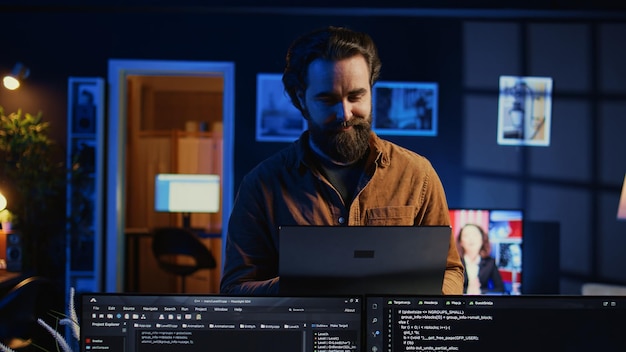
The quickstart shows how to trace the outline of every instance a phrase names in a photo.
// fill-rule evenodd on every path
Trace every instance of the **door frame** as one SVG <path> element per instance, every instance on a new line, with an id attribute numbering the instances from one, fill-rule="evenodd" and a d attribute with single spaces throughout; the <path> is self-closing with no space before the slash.
<path id="1" fill-rule="evenodd" d="M 225 239 L 233 198 L 234 123 L 234 107 L 235 81 L 234 62 L 181 61 L 126 59 L 108 59 L 108 80 L 109 96 L 106 147 L 106 182 L 104 232 L 105 236 L 103 243 L 105 244 L 103 259 L 100 270 L 103 279 L 98 291 L 111 292 L 119 292 L 123 290 L 125 279 L 125 192 L 125 155 L 127 140 L 127 95 L 126 76 L 131 75 L 142 75 L 223 77 L 223 170 L 222 211 L 222 240 Z"/>

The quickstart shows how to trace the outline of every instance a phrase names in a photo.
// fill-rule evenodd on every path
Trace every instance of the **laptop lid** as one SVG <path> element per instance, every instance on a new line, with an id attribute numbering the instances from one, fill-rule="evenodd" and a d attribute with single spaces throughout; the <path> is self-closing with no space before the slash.
<path id="1" fill-rule="evenodd" d="M 626 315 L 626 297 L 572 296 L 547 295 L 473 296 L 369 296 L 365 298 L 366 330 L 366 351 L 402 352 L 407 351 L 499 351 L 516 352 L 539 351 L 626 351 L 626 335 L 623 328 L 623 322 Z"/>
<path id="2" fill-rule="evenodd" d="M 416 227 L 408 226 L 282 226 L 279 230 L 280 241 L 279 248 L 279 292 L 284 295 L 297 294 L 325 295 L 344 294 L 441 294 L 451 233 L 450 226 L 440 226 Z"/>
<path id="3" fill-rule="evenodd" d="M 82 294 L 81 299 L 80 325 L 81 329 L 80 351 L 87 352 L 98 350 L 136 352 L 157 352 L 176 351 L 199 352 L 233 352 L 272 351 L 281 352 L 334 350 L 338 346 L 347 351 L 362 351 L 362 296 L 337 297 L 259 297 L 200 295 L 158 295 L 102 294 Z"/>

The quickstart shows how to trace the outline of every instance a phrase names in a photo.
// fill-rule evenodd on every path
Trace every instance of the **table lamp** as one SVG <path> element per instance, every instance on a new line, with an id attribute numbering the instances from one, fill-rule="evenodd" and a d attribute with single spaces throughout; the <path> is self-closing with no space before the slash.
<path id="1" fill-rule="evenodd" d="M 7 203 L 6 197 L 1 193 L 0 194 L 0 211 L 6 209 Z"/>
<path id="2" fill-rule="evenodd" d="M 3 84 L 6 88 L 10 90 L 14 90 L 20 87 L 22 81 L 29 76 L 30 71 L 23 63 L 17 62 L 15 65 L 11 73 L 4 76 L 3 80 Z"/>
<path id="3" fill-rule="evenodd" d="M 617 217 L 618 220 L 626 220 L 626 176 L 625 174 L 624 181 L 622 188 L 620 200 L 618 208 Z"/>
<path id="4" fill-rule="evenodd" d="M 12 217 L 10 212 L 7 208 L 7 200 L 5 196 L 1 193 L 0 194 L 0 225 L 2 230 L 5 231 L 9 231 L 11 230 L 11 226 L 10 222 Z"/>

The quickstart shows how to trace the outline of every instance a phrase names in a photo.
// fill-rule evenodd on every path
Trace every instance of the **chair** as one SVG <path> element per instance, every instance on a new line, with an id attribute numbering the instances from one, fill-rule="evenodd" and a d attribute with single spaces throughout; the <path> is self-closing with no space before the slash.
<path id="1" fill-rule="evenodd" d="M 42 337 L 49 337 L 47 333 L 37 322 L 38 317 L 44 319 L 55 307 L 52 301 L 55 299 L 53 283 L 48 279 L 36 276 L 31 276 L 22 280 L 0 298 L 0 341 L 12 348 L 15 349 L 30 345 L 30 341 L 37 341 L 38 344 L 42 344 Z"/>
<path id="2" fill-rule="evenodd" d="M 182 293 L 186 292 L 186 277 L 201 269 L 212 269 L 216 267 L 216 261 L 212 254 L 200 239 L 192 232 L 184 228 L 170 227 L 162 227 L 153 230 L 153 236 L 152 249 L 155 257 L 160 268 L 169 273 L 180 276 L 182 281 Z"/>

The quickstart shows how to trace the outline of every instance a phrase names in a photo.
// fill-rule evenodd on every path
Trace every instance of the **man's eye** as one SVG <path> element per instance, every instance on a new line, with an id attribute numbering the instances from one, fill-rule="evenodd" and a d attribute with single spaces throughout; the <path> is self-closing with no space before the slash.
<path id="1" fill-rule="evenodd" d="M 330 106 L 334 105 L 336 103 L 336 99 L 334 99 L 330 97 L 321 97 L 317 99 L 317 101 L 325 105 Z"/>

